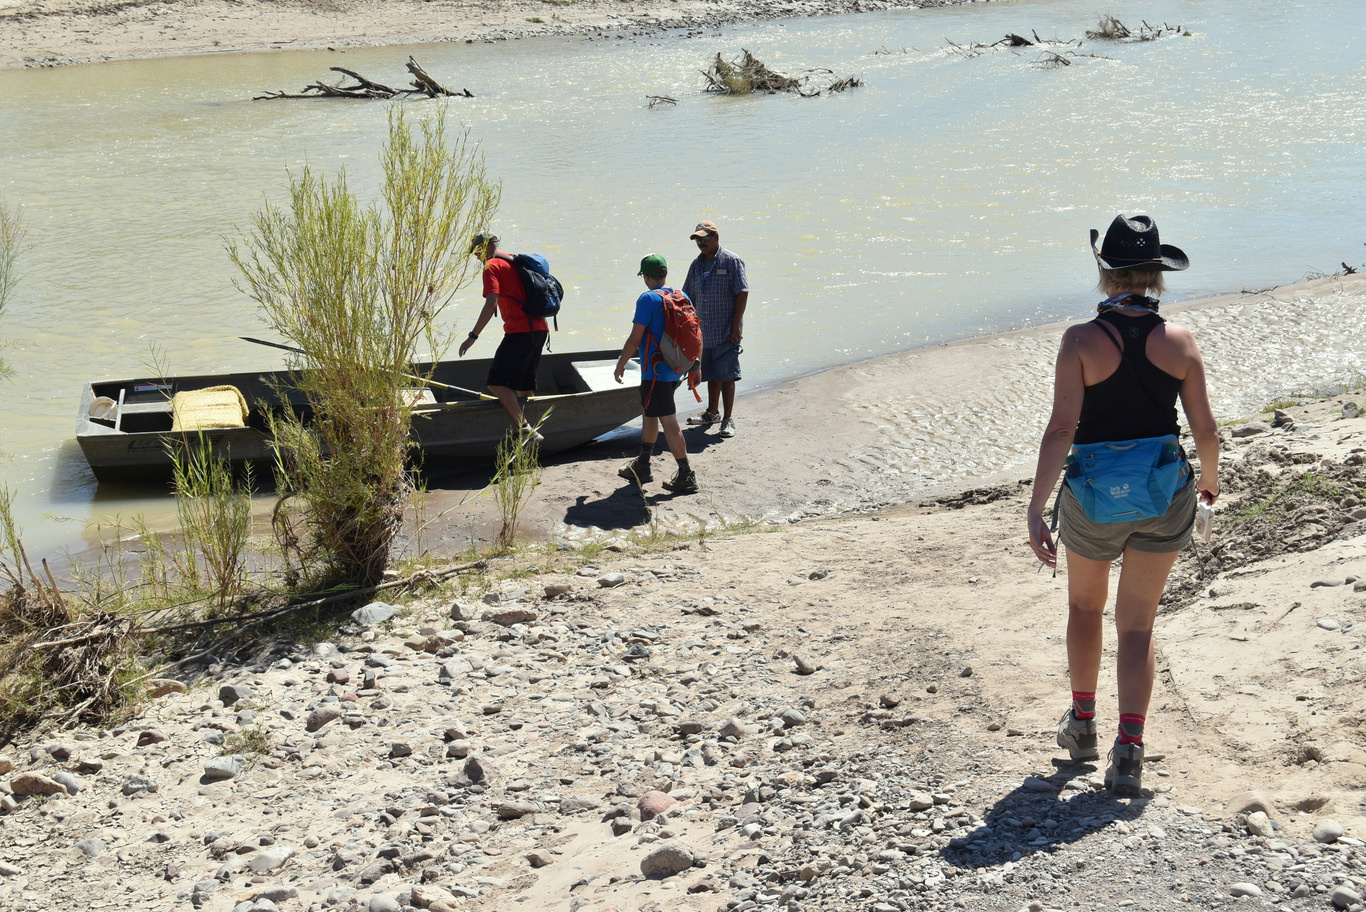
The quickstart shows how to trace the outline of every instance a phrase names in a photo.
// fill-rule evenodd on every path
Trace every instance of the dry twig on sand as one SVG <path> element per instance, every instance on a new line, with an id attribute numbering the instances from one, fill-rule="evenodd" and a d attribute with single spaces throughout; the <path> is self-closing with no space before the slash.
<path id="1" fill-rule="evenodd" d="M 298 94 L 273 91 L 254 97 L 253 100 L 299 99 L 308 98 L 387 99 L 454 97 L 475 97 L 468 88 L 458 92 L 447 89 L 434 79 L 410 56 L 405 66 L 412 77 L 411 89 L 396 89 L 369 79 L 353 71 L 340 67 L 330 67 L 331 71 L 338 72 L 354 80 L 354 84 L 344 85 L 340 83 L 336 85 L 319 82 L 308 85 Z"/>
<path id="2" fill-rule="evenodd" d="M 826 92 L 835 92 L 862 85 L 862 81 L 856 77 L 845 77 L 822 88 L 808 89 L 808 83 L 817 75 L 834 75 L 827 69 L 811 70 L 799 78 L 782 75 L 771 70 L 747 50 L 742 49 L 741 56 L 729 62 L 718 53 L 710 67 L 702 72 L 708 83 L 706 90 L 715 93 L 733 95 L 743 95 L 759 92 L 769 93 L 790 92 L 806 97 L 814 97 Z"/>

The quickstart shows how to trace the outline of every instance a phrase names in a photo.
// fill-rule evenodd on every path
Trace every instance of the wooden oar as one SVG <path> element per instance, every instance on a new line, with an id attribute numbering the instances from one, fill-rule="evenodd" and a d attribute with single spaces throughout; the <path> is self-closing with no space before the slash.
<path id="1" fill-rule="evenodd" d="M 404 378 L 426 385 L 454 391 L 485 400 L 495 400 L 495 396 L 432 380 L 425 380 L 419 376 L 404 374 Z M 296 347 L 249 337 L 238 337 L 242 340 L 256 344 L 279 349 L 306 356 L 306 352 Z"/>

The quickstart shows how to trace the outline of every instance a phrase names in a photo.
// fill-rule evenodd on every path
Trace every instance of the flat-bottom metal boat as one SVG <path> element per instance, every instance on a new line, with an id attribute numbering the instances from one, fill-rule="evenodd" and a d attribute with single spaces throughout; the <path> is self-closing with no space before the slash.
<path id="1" fill-rule="evenodd" d="M 99 481 L 139 481 L 169 479 L 172 469 L 171 446 L 186 438 L 211 441 L 215 454 L 236 464 L 249 463 L 268 472 L 273 455 L 266 423 L 267 411 L 288 406 L 308 419 L 310 409 L 302 393 L 290 387 L 288 370 L 264 372 L 97 381 L 86 384 L 79 409 L 76 436 L 84 454 Z M 612 376 L 619 350 L 543 354 L 537 379 L 537 392 L 524 407 L 529 422 L 542 421 L 540 453 L 554 454 L 585 443 L 639 416 L 639 367 L 633 360 L 621 385 Z M 413 444 L 423 467 L 438 470 L 489 465 L 511 424 L 499 401 L 476 392 L 484 388 L 490 359 L 446 360 L 435 364 L 430 384 L 417 398 L 412 425 Z M 237 412 L 241 420 L 201 422 L 183 410 L 194 393 L 229 387 L 227 413 Z M 413 374 L 425 374 L 432 364 L 415 364 Z M 275 389 L 286 389 L 285 403 Z"/>

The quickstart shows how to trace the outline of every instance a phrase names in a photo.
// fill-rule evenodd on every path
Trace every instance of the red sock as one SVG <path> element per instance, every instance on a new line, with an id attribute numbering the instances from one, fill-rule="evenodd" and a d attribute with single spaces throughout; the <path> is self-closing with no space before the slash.
<path id="1" fill-rule="evenodd" d="M 1072 710 L 1074 718 L 1081 720 L 1085 720 L 1093 718 L 1095 714 L 1096 695 L 1093 691 L 1088 693 L 1072 691 Z"/>
<path id="2" fill-rule="evenodd" d="M 1144 715 L 1126 713 L 1120 715 L 1119 728 L 1119 744 L 1143 744 L 1143 733 L 1146 719 Z"/>

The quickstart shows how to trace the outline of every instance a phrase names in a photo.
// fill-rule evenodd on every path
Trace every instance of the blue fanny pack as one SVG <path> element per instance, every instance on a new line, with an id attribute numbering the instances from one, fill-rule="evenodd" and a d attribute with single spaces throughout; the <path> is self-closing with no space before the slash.
<path id="1" fill-rule="evenodd" d="M 1065 480 L 1088 517 L 1097 523 L 1116 523 L 1152 518 L 1166 513 L 1175 495 L 1190 477 L 1191 470 L 1175 435 L 1124 441 L 1074 445 L 1065 465 Z"/>

